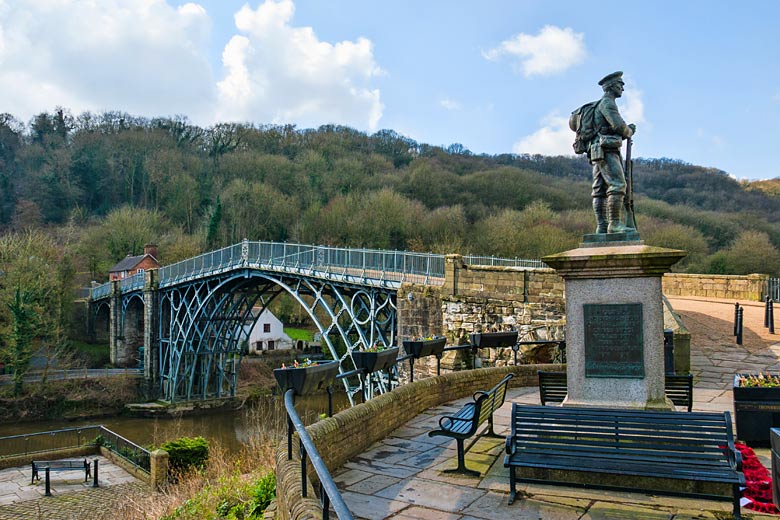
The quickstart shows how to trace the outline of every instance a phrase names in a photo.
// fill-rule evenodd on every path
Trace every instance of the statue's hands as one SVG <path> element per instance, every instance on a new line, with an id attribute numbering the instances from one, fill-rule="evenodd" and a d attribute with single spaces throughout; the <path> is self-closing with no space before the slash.
<path id="1" fill-rule="evenodd" d="M 632 123 L 627 126 L 631 129 L 633 136 L 636 132 L 636 125 Z"/>

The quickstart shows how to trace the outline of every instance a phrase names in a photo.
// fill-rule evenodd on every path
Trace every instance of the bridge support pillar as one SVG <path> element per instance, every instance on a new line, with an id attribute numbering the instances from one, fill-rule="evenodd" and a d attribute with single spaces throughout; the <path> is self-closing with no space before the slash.
<path id="1" fill-rule="evenodd" d="M 158 291 L 159 273 L 157 269 L 151 269 L 145 272 L 145 282 L 143 291 L 144 305 L 144 325 L 143 338 L 144 350 L 143 357 L 144 377 L 147 397 L 153 399 L 158 397 L 159 391 L 159 337 L 158 337 L 160 314 L 159 296 Z"/>
<path id="2" fill-rule="evenodd" d="M 124 343 L 124 336 L 122 314 L 122 306 L 121 283 L 119 280 L 111 281 L 110 296 L 109 338 L 110 358 L 110 362 L 115 366 L 121 366 L 123 361 Z"/>

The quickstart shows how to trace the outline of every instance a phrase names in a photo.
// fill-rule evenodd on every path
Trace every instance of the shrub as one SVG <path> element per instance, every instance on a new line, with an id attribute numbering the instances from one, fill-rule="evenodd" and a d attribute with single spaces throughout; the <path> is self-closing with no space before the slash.
<path id="1" fill-rule="evenodd" d="M 208 441 L 199 436 L 194 438 L 184 437 L 163 443 L 160 448 L 168 452 L 169 456 L 169 467 L 173 473 L 182 473 L 194 468 L 200 470 L 205 466 L 209 456 L 209 448 Z"/>

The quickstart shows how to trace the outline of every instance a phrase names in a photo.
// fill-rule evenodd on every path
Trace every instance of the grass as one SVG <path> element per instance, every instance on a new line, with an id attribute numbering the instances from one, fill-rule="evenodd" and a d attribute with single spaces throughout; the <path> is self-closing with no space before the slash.
<path id="1" fill-rule="evenodd" d="M 86 363 L 88 368 L 101 368 L 110 363 L 110 353 L 108 344 L 94 344 L 75 340 L 71 340 L 70 343 L 79 358 L 81 358 Z"/>
<path id="2" fill-rule="evenodd" d="M 313 332 L 305 329 L 293 328 L 284 328 L 284 332 L 294 341 L 301 340 L 309 342 L 313 341 Z"/>
<path id="3" fill-rule="evenodd" d="M 254 426 L 247 430 L 255 432 L 243 450 L 236 452 L 229 452 L 217 444 L 210 446 L 210 453 L 208 461 L 202 470 L 190 472 L 179 476 L 174 483 L 168 484 L 161 492 L 147 495 L 127 496 L 121 506 L 104 513 L 103 519 L 146 520 L 156 519 L 167 520 L 246 520 L 262 518 L 262 513 L 275 495 L 275 450 L 282 437 L 286 427 L 286 414 L 280 408 L 262 409 L 258 407 L 252 410 L 250 421 Z"/>

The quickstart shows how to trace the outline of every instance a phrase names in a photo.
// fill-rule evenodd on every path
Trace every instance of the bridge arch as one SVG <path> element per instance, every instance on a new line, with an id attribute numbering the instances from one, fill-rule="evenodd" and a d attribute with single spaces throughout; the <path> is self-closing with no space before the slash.
<path id="1" fill-rule="evenodd" d="M 351 355 L 353 350 L 379 343 L 387 347 L 395 344 L 396 324 L 396 291 L 392 289 L 354 285 L 293 274 L 270 273 L 254 269 L 244 269 L 167 288 L 161 291 L 160 304 L 160 388 L 163 398 L 170 401 L 215 398 L 235 395 L 242 342 L 247 340 L 256 321 L 245 327 L 251 316 L 252 308 L 259 305 L 263 310 L 283 291 L 291 295 L 305 310 L 319 331 L 333 359 L 338 360 L 344 372 L 352 369 Z M 351 402 L 360 385 L 360 378 L 353 378 L 352 384 L 346 377 L 343 381 Z M 338 348 L 336 337 L 344 346 L 344 350 Z"/>

